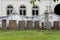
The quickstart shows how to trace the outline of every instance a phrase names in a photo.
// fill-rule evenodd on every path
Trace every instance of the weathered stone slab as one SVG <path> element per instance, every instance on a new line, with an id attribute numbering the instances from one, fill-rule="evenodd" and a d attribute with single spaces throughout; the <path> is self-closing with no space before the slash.
<path id="1" fill-rule="evenodd" d="M 9 23 L 9 29 L 16 29 L 16 20 L 10 20 Z"/>
<path id="2" fill-rule="evenodd" d="M 40 28 L 39 25 L 39 21 L 35 21 L 34 23 L 34 27 L 35 29 L 39 29 Z"/>
<path id="3" fill-rule="evenodd" d="M 54 21 L 53 24 L 53 28 L 55 29 L 59 29 L 59 21 Z"/>
<path id="4" fill-rule="evenodd" d="M 25 29 L 25 21 L 19 21 L 18 28 L 19 29 Z"/>
<path id="5" fill-rule="evenodd" d="M 6 20 L 2 20 L 2 29 L 7 29 Z"/>
<path id="6" fill-rule="evenodd" d="M 27 21 L 27 28 L 29 29 L 33 29 L 33 22 L 31 21 Z"/>

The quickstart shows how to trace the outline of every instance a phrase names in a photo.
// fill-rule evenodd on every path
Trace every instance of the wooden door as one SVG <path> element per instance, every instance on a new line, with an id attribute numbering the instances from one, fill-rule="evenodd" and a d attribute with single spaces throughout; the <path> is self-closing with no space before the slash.
<path id="1" fill-rule="evenodd" d="M 9 28 L 12 29 L 16 29 L 16 20 L 10 20 L 9 23 Z"/>
<path id="2" fill-rule="evenodd" d="M 59 29 L 59 21 L 54 21 L 53 24 L 53 28 L 55 29 Z"/>
<path id="3" fill-rule="evenodd" d="M 27 28 L 29 29 L 33 29 L 33 22 L 31 21 L 27 21 Z"/>
<path id="4" fill-rule="evenodd" d="M 35 29 L 39 29 L 40 28 L 39 25 L 39 21 L 35 21 L 34 23 L 34 27 Z"/>
<path id="5" fill-rule="evenodd" d="M 19 29 L 25 29 L 25 21 L 19 21 L 18 28 Z"/>

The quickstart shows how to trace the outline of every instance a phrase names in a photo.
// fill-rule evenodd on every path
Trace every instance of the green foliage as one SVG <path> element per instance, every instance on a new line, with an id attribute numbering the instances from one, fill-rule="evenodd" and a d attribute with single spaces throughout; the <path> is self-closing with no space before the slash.
<path id="1" fill-rule="evenodd" d="M 34 2 L 35 1 L 30 1 L 31 5 L 32 3 L 34 7 L 34 4 L 35 6 Z"/>
<path id="2" fill-rule="evenodd" d="M 35 0 L 31 0 L 30 3 L 34 5 L 33 6 L 36 4 L 33 4 L 37 1 Z M 53 0 L 55 2 L 59 0 Z M 41 0 L 37 0 L 40 2 L 41 2 Z"/>

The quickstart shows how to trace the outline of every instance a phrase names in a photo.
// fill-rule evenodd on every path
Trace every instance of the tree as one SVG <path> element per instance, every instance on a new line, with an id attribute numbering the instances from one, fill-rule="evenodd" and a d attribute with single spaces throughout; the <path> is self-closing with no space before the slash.
<path id="1" fill-rule="evenodd" d="M 31 2 L 30 0 L 31 4 L 36 5 L 33 3 L 37 1 L 35 0 L 31 0 Z M 55 2 L 59 0 L 53 0 Z M 37 0 L 40 2 L 41 2 L 41 0 Z"/>

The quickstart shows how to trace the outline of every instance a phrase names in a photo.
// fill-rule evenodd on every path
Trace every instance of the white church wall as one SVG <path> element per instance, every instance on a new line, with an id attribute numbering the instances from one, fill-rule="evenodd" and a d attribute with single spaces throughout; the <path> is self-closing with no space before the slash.
<path id="1" fill-rule="evenodd" d="M 32 6 L 30 2 L 26 1 L 15 1 L 11 0 L 13 1 L 2 1 L 2 3 L 3 13 L 1 14 L 6 15 L 6 8 L 9 4 L 13 6 L 19 15 L 19 8 L 21 5 L 25 5 L 27 9 L 27 14 L 30 14 L 29 17 L 32 13 L 31 12 Z M 43 14 L 45 12 L 46 8 L 46 6 L 50 5 L 49 4 L 49 1 L 45 1 L 39 2 L 37 1 L 35 4 L 39 6 L 39 14 Z M 54 10 L 54 8 L 56 5 L 56 4 L 60 3 L 58 2 L 56 3 L 51 4 L 53 5 L 52 9 Z M 27 16 L 28 16 L 29 15 L 27 15 Z"/>
<path id="2" fill-rule="evenodd" d="M 0 0 L 0 16 L 2 15 L 2 11 L 1 8 L 2 10 L 1 6 L 2 8 L 1 2 Z"/>
<path id="3" fill-rule="evenodd" d="M 14 7 L 14 10 L 16 10 L 16 13 L 19 14 L 19 7 L 23 5 L 26 6 L 26 16 L 28 16 L 31 17 L 32 16 L 32 7 L 34 6 L 29 1 L 21 1 L 19 0 L 19 1 L 18 0 L 11 0 L 11 1 L 9 0 L 9 1 L 6 0 L 6 1 L 5 0 L 2 1 L 0 0 L 0 16 L 7 16 L 7 7 L 8 5 L 12 5 Z M 35 2 L 35 5 L 37 5 L 39 7 L 39 15 L 41 15 L 44 14 L 45 10 L 47 9 L 47 6 L 49 6 L 50 5 L 50 1 L 41 1 L 41 2 L 39 2 L 37 1 Z M 53 2 L 53 1 L 51 1 L 51 6 L 52 8 L 51 9 L 53 10 L 54 13 L 54 9 L 57 4 L 60 4 L 60 0 L 58 2 Z M 57 15 L 53 15 L 53 18 L 52 19 L 49 19 L 49 21 L 53 22 L 53 21 L 59 21 L 59 17 Z M 43 22 L 44 21 L 44 19 L 41 21 L 40 22 Z M 38 19 L 42 17 L 39 17 Z M 13 19 L 15 19 L 15 17 Z M 18 19 L 16 19 L 17 21 Z M 24 20 L 26 20 L 25 18 Z M 37 19 L 34 19 L 37 20 Z M 53 23 L 52 23 L 53 24 Z M 52 25 L 53 26 L 53 25 Z"/>
<path id="4" fill-rule="evenodd" d="M 6 10 L 8 9 L 6 9 L 8 5 L 12 5 L 18 14 L 19 14 L 19 7 L 23 5 L 26 6 L 26 13 L 27 15 L 25 16 L 31 16 L 31 4 L 27 1 L 2 1 L 3 4 L 2 5 L 3 10 L 1 11 L 3 11 L 2 15 L 5 16 L 7 15 L 7 11 Z"/>

